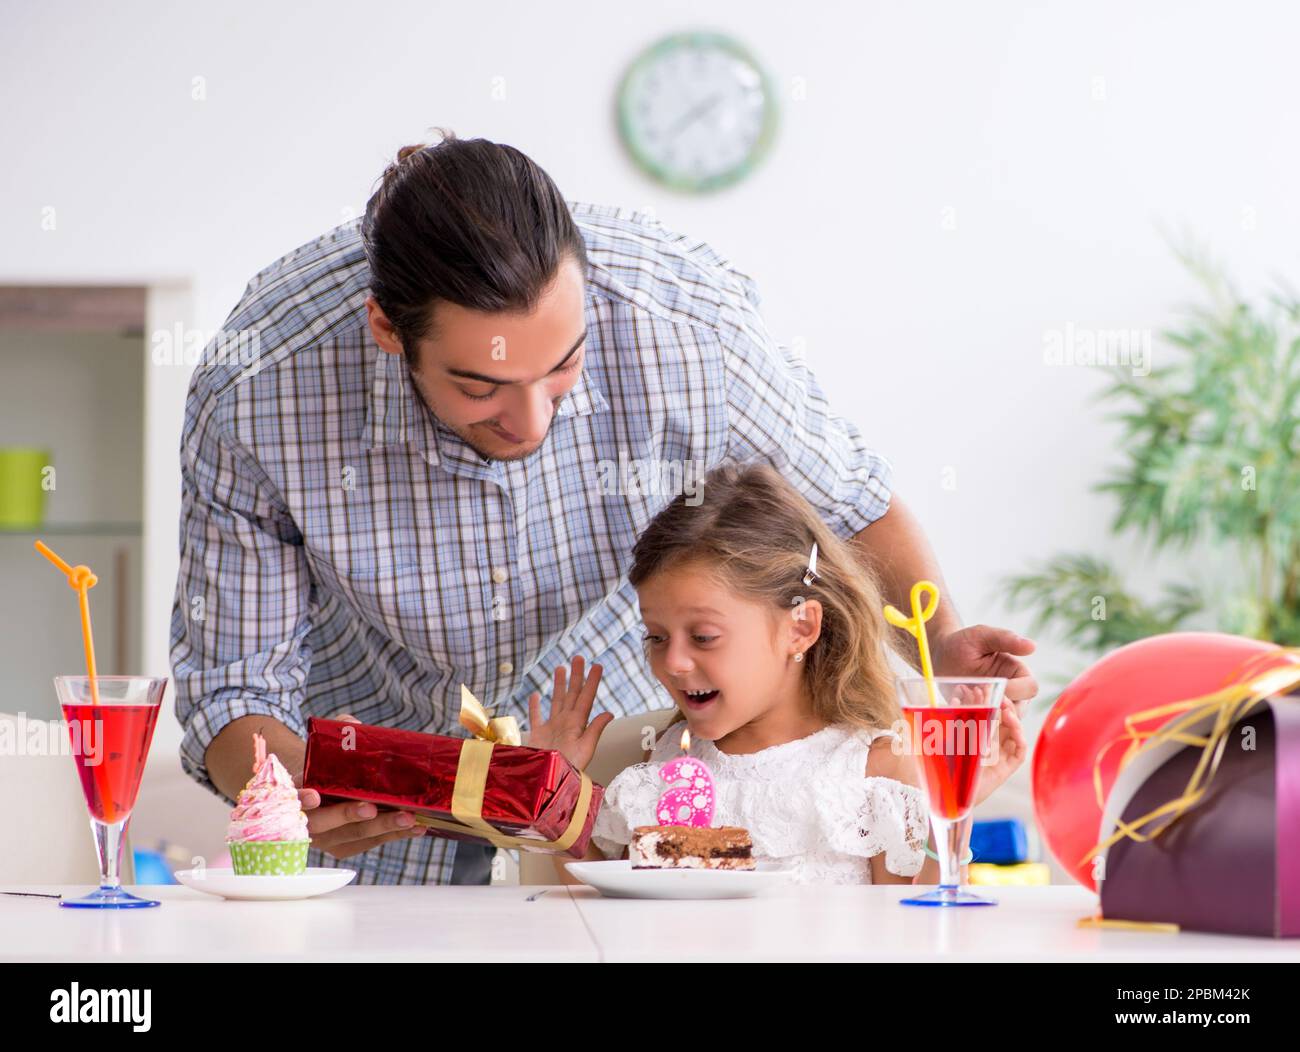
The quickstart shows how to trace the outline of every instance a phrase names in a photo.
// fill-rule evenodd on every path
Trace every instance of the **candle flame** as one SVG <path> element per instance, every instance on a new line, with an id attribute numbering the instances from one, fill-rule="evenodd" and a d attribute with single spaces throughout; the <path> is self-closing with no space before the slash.
<path id="1" fill-rule="evenodd" d="M 680 741 L 681 749 L 684 751 L 689 751 L 691 738 L 690 740 L 689 728 L 683 730 Z"/>

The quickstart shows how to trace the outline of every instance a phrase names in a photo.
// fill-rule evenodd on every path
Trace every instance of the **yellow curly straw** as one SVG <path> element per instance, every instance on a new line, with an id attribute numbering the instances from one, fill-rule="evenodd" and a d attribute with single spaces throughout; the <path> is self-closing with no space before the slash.
<path id="1" fill-rule="evenodd" d="M 922 580 L 915 583 L 910 591 L 911 617 L 907 617 L 892 605 L 885 605 L 884 615 L 889 624 L 907 631 L 917 640 L 922 674 L 926 681 L 931 706 L 938 706 L 938 699 L 925 624 L 936 612 L 940 596 L 939 590 L 935 584 L 927 580 Z M 930 594 L 929 599 L 923 604 L 921 597 L 927 590 Z"/>

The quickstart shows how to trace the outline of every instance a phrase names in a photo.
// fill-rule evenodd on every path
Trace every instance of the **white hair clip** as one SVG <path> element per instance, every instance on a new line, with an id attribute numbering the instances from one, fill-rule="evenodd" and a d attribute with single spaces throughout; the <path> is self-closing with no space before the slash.
<path id="1" fill-rule="evenodd" d="M 802 583 L 806 586 L 812 586 L 819 578 L 817 571 L 817 561 L 818 547 L 815 541 L 811 550 L 807 569 L 802 578 Z"/>

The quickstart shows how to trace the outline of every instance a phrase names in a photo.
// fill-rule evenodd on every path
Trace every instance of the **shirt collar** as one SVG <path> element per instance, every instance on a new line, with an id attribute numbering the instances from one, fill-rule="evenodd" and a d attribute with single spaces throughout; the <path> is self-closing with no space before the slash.
<path id="1" fill-rule="evenodd" d="M 431 448 L 427 440 L 433 422 L 427 420 L 428 413 L 411 386 L 402 357 L 374 348 L 374 365 L 367 415 L 361 438 L 363 448 L 372 449 L 390 445 L 406 444 L 420 439 L 422 448 Z"/>
<path id="2" fill-rule="evenodd" d="M 556 407 L 555 414 L 557 418 L 581 417 L 606 410 L 610 407 L 603 394 L 595 384 L 585 362 L 578 380 Z M 590 360 L 591 349 L 589 345 L 587 362 Z"/>

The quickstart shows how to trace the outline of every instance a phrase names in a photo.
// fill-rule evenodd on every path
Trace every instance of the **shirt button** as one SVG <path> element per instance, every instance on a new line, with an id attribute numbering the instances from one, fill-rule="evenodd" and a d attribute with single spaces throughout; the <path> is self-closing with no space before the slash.
<path id="1" fill-rule="evenodd" d="M 491 577 L 493 581 L 498 584 L 505 583 L 508 579 L 509 575 L 507 570 L 502 567 L 497 567 L 492 570 Z"/>
<path id="2" fill-rule="evenodd" d="M 498 670 L 501 675 L 508 675 L 512 673 L 514 668 L 513 664 L 507 661 L 499 664 Z"/>

